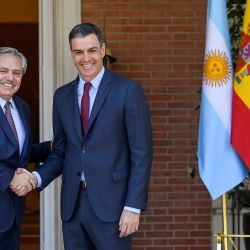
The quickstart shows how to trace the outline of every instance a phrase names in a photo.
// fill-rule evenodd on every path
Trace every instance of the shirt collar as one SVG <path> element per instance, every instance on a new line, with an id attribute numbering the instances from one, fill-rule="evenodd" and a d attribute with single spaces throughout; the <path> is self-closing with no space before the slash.
<path id="1" fill-rule="evenodd" d="M 101 82 L 102 78 L 104 74 L 105 69 L 103 66 L 102 69 L 98 75 L 94 78 L 91 80 L 91 82 L 92 86 L 96 89 L 98 88 Z M 83 86 L 85 82 L 81 77 L 79 74 L 79 84 Z"/>
<path id="2" fill-rule="evenodd" d="M 6 100 L 0 97 L 0 105 L 3 110 L 5 109 Z M 9 101 L 11 102 L 11 106 L 14 107 L 14 101 L 12 97 Z"/>

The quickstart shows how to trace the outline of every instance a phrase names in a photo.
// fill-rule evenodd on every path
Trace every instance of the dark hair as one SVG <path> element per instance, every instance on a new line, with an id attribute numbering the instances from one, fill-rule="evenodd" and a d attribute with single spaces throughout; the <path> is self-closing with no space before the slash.
<path id="1" fill-rule="evenodd" d="M 102 46 L 105 41 L 104 42 L 104 37 L 102 32 L 95 24 L 89 23 L 82 23 L 77 25 L 71 30 L 71 31 L 69 34 L 69 38 L 70 48 L 72 48 L 72 44 L 71 43 L 72 39 L 77 37 L 79 38 L 83 38 L 89 35 L 94 34 L 96 35 L 99 42 L 101 46 Z"/>
<path id="2" fill-rule="evenodd" d="M 20 52 L 16 49 L 11 47 L 0 47 L 0 55 L 7 54 L 8 54 L 12 55 L 16 57 L 21 61 L 22 73 L 22 74 L 26 74 L 25 73 L 27 69 L 27 60 L 25 56 Z"/>

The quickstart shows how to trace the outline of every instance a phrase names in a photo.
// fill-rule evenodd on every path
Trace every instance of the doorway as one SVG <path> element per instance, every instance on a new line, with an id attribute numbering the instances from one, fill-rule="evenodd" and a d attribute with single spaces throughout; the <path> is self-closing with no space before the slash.
<path id="1" fill-rule="evenodd" d="M 21 1 L 13 0 L 9 0 L 1 2 L 1 10 L 0 23 L 1 37 L 0 46 L 9 47 L 13 47 L 17 49 L 26 56 L 28 63 L 27 71 L 22 81 L 22 84 L 17 94 L 22 98 L 30 105 L 32 113 L 32 118 L 31 125 L 33 133 L 33 142 L 39 142 L 39 66 L 38 21 L 38 0 L 25 0 Z M 32 192 L 27 196 L 25 210 L 24 219 L 21 236 L 21 250 L 39 250 L 39 241 L 40 243 L 39 232 L 40 225 L 39 218 L 39 192 Z M 31 164 L 27 167 L 31 170 L 35 167 Z"/>

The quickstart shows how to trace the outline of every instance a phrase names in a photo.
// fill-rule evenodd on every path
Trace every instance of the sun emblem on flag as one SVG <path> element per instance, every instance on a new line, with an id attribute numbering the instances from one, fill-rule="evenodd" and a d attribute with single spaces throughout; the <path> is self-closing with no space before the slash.
<path id="1" fill-rule="evenodd" d="M 204 65 L 204 70 L 203 81 L 206 85 L 210 85 L 213 87 L 219 86 L 219 87 L 226 84 L 230 78 L 231 70 L 231 66 L 229 58 L 226 52 L 222 52 L 219 50 L 212 50 L 208 52 L 207 52 L 205 56 Z"/>

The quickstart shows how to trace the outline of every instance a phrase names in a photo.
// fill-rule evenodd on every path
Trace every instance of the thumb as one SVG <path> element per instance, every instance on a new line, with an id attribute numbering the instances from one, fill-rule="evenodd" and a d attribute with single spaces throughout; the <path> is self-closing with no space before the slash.
<path id="1" fill-rule="evenodd" d="M 17 168 L 16 171 L 17 174 L 19 174 L 23 173 L 23 169 L 21 168 Z"/>

